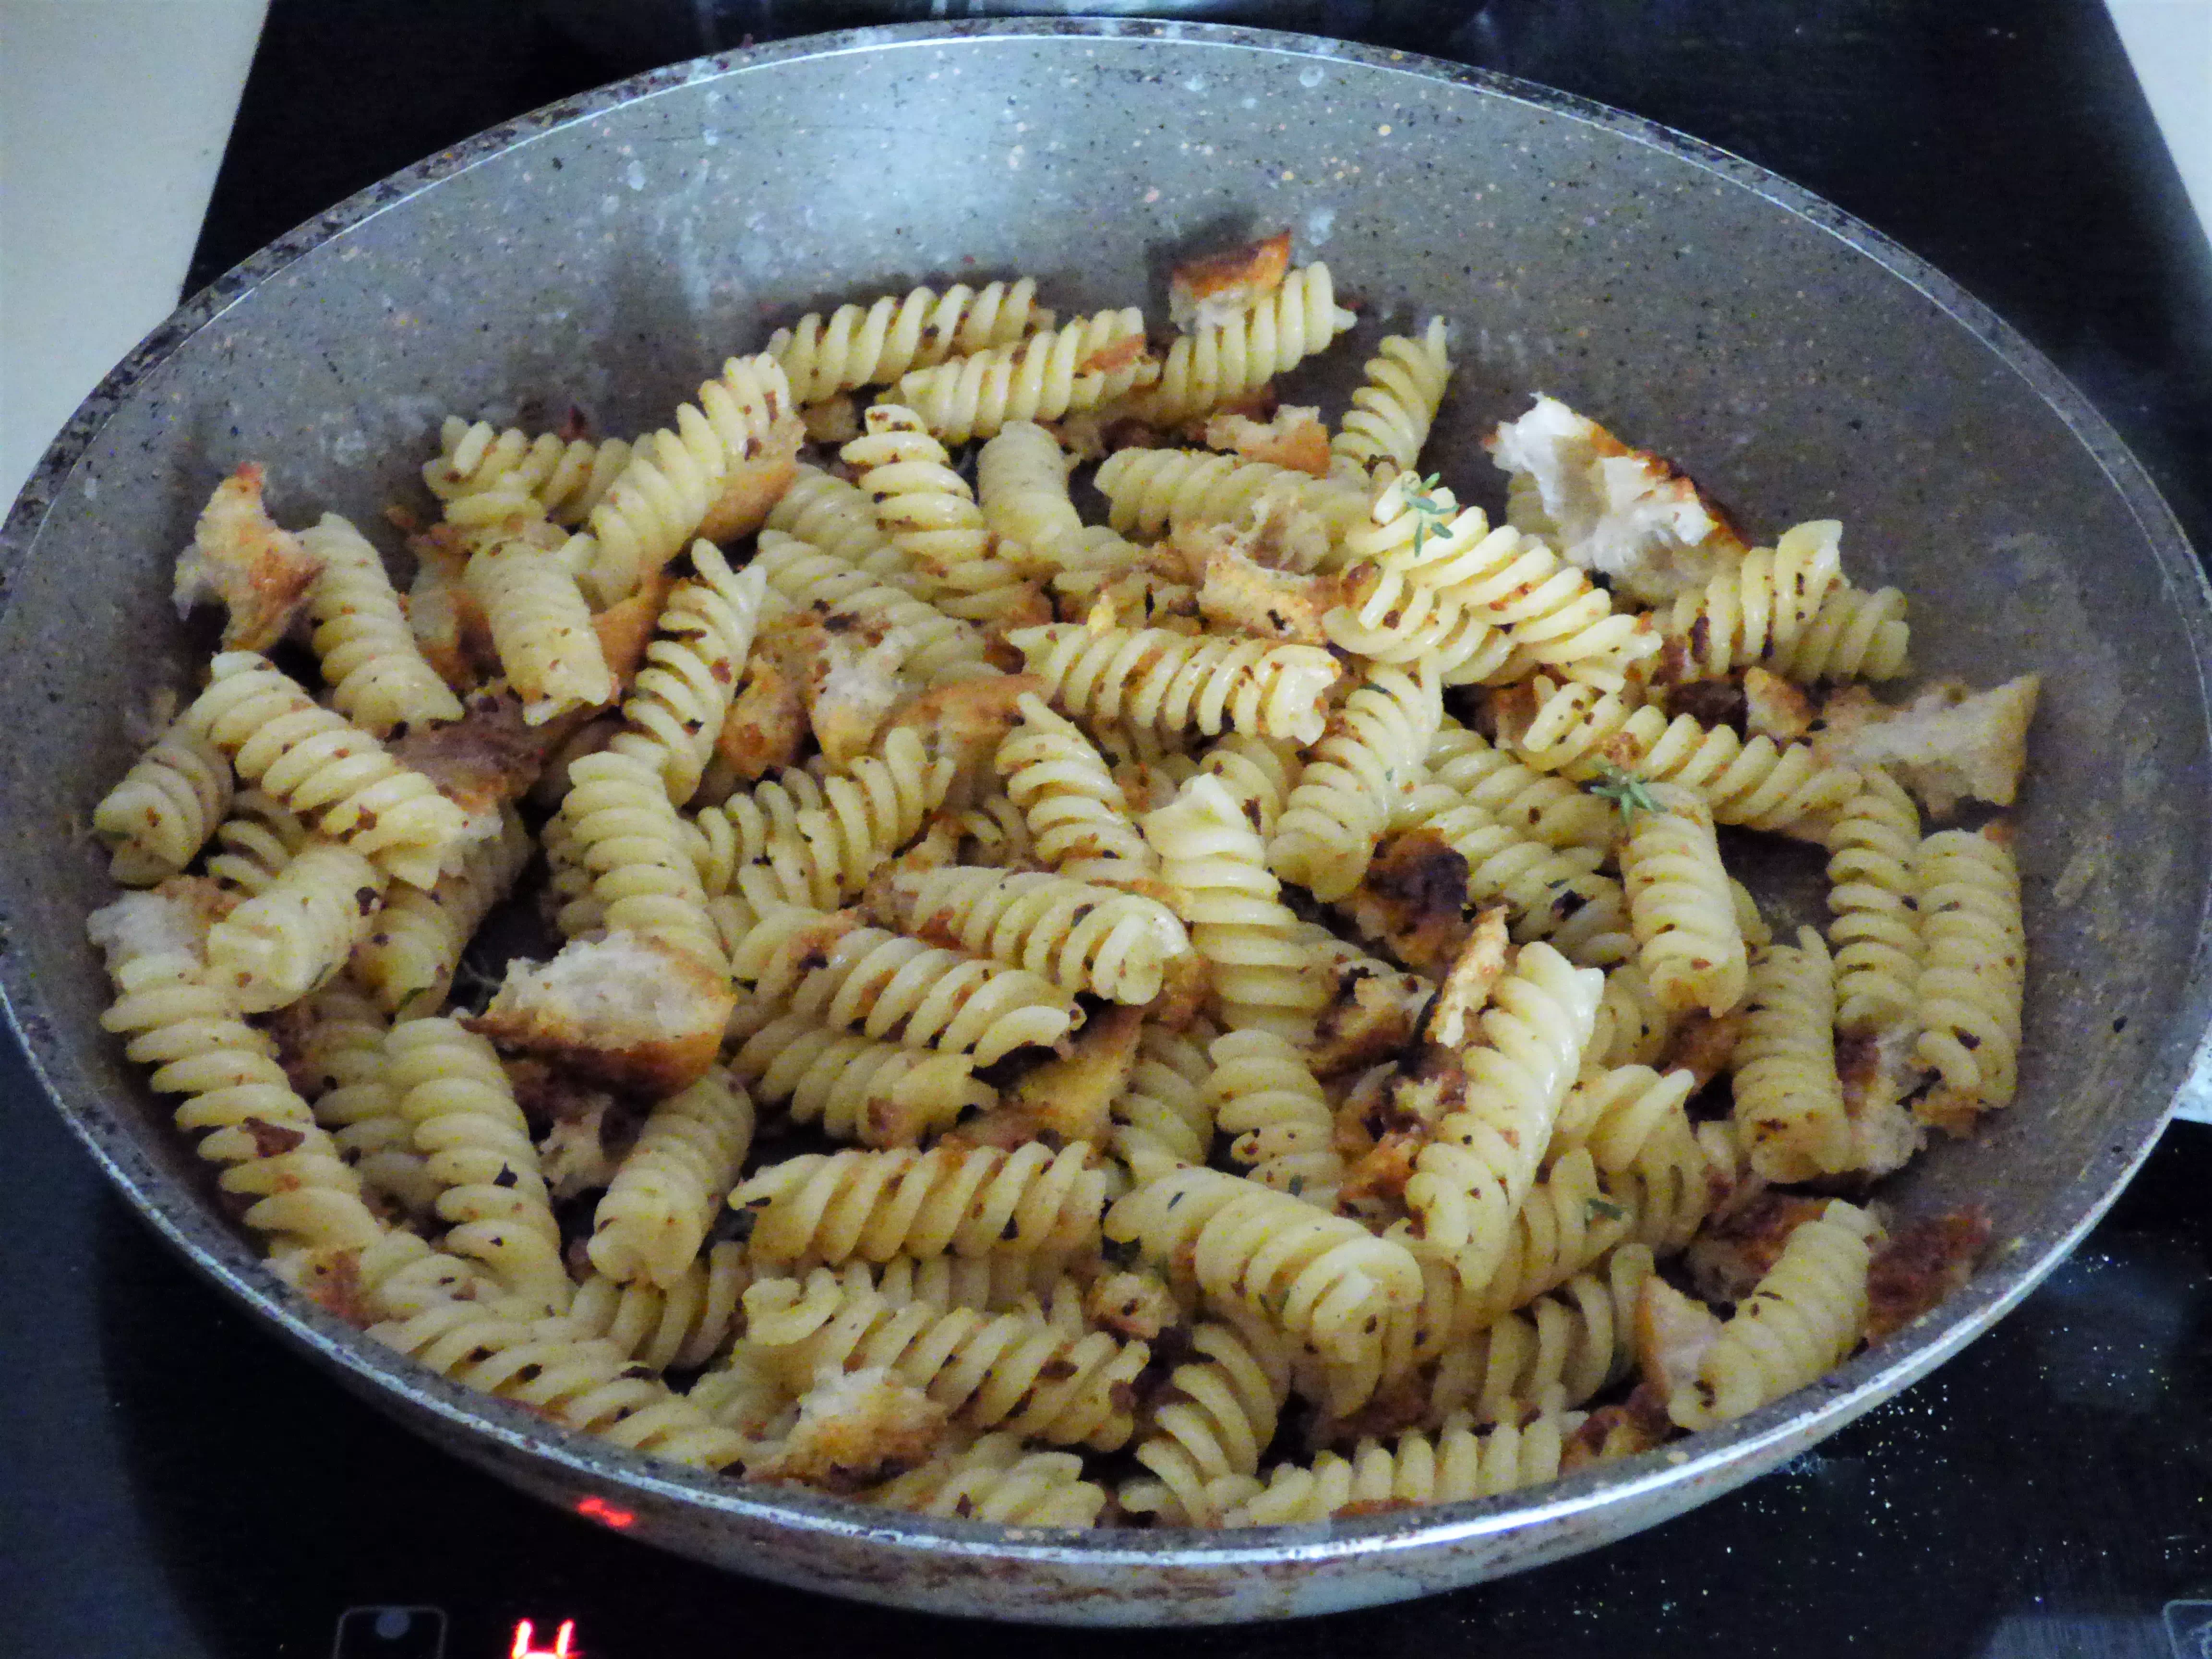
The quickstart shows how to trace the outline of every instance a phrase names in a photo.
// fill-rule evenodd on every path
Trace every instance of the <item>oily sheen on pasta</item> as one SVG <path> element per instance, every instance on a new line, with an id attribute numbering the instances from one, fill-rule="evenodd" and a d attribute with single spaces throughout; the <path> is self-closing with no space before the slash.
<path id="1" fill-rule="evenodd" d="M 88 921 L 115 994 L 105 1018 L 284 1282 L 404 1359 L 642 1457 L 908 1513 L 1031 1528 L 1305 1525 L 1516 1492 L 1719 1425 L 1806 1386 L 1867 1340 L 1870 1305 L 1969 1272 L 1978 1219 L 1894 1213 L 1877 1179 L 2005 1106 L 2033 1077 L 2017 830 L 1958 800 L 1970 786 L 2014 805 L 2030 702 L 1947 684 L 1908 709 L 1865 690 L 1906 672 L 1906 596 L 1854 582 L 1848 521 L 1773 501 L 1690 550 L 1639 490 L 1680 473 L 1548 397 L 1464 453 L 1432 440 L 1476 317 L 1364 316 L 1339 294 L 1388 295 L 1388 272 L 1294 263 L 1287 233 L 1179 268 L 1161 307 L 1002 280 L 878 282 L 734 347 L 690 398 L 618 435 L 455 409 L 408 459 L 424 489 L 382 514 L 278 524 L 252 461 L 223 481 L 179 559 L 178 595 L 223 608 L 227 650 L 143 711 L 88 822 L 119 896 Z M 1768 882 L 1745 850 L 1764 835 L 1821 849 L 1826 913 Z M 1304 365 L 1334 348 L 1364 378 L 1330 408 Z"/>

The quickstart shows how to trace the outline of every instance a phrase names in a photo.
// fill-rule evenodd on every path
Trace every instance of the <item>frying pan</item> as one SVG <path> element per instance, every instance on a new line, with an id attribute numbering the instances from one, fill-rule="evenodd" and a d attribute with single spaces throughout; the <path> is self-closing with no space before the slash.
<path id="1" fill-rule="evenodd" d="M 11 1021 L 52 1100 L 133 1206 L 201 1271 L 374 1405 L 513 1485 L 681 1553 L 799 1586 L 916 1608 L 1064 1623 L 1196 1623 L 1318 1613 L 1457 1587 L 1593 1547 L 1685 1511 L 1780 1464 L 1927 1372 L 2019 1302 L 2106 1209 L 2156 1138 L 2212 1016 L 2204 943 L 2208 856 L 2207 586 L 2172 517 L 2108 427 L 2039 355 L 1943 277 L 1826 204 L 1742 161 L 1623 114 L 1494 75 L 1311 39 L 1197 26 L 1090 21 L 898 27 L 799 41 L 672 66 L 530 116 L 396 176 L 284 239 L 189 302 L 93 394 L 45 459 L 0 536 L 0 983 Z M 2032 953 L 2021 1097 L 1970 1142 L 1938 1146 L 1884 1192 L 1906 1216 L 1979 1202 L 1996 1224 L 1991 1258 L 1962 1294 L 1817 1384 L 1717 1431 L 1504 1499 L 1249 1532 L 1025 1532 L 894 1514 L 656 1466 L 420 1372 L 282 1288 L 217 1212 L 205 1174 L 97 1021 L 108 994 L 82 922 L 112 892 L 82 826 L 134 754 L 125 727 L 158 689 L 187 691 L 202 659 L 167 605 L 170 563 L 212 484 L 240 460 L 264 460 L 282 520 L 337 509 L 366 526 L 410 492 L 441 417 L 453 411 L 551 424 L 574 402 L 608 432 L 649 428 L 722 360 L 806 307 L 928 279 L 1030 273 L 1063 310 L 1158 295 L 1162 270 L 1188 249 L 1285 225 L 1364 306 L 1349 373 L 1380 331 L 1440 311 L 1456 324 L 1456 382 L 1431 451 L 1451 481 L 1496 505 L 1476 436 L 1540 388 L 1686 465 L 1764 536 L 1799 518 L 1841 517 L 1854 579 L 1910 592 L 1917 669 L 1985 684 L 2033 669 L 2047 676 L 2019 828 Z"/>

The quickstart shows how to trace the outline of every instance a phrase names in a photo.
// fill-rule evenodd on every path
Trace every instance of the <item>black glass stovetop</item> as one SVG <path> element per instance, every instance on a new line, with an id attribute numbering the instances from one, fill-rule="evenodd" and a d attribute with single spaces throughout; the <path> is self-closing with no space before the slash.
<path id="1" fill-rule="evenodd" d="M 397 1430 L 259 1333 L 175 1263 L 127 1212 L 34 1094 L 12 1051 L 0 1051 L 0 1113 L 9 1169 L 0 1243 L 0 1640 L 23 1655 L 502 1659 L 527 1620 L 531 1647 L 613 1659 L 777 1651 L 989 1655 L 1030 1650 L 1041 1633 L 868 1610 L 695 1568 L 514 1494 Z M 1620 1546 L 1500 1583 L 1416 1604 L 1297 1624 L 1184 1633 L 1042 1635 L 1066 1659 L 1147 1650 L 1206 1655 L 1706 1655 L 2212 1656 L 2212 1127 L 2179 1124 L 2084 1248 L 2011 1318 L 1939 1372 L 1772 1477 Z M 1958 277 L 2051 355 L 2122 428 L 2203 547 L 2212 547 L 2212 264 L 2103 9 L 2094 0 L 1504 0 L 1478 5 L 1285 3 L 1198 9 L 1461 58 L 1623 106 L 1744 154 L 1831 198 Z M 349 191 L 497 120 L 664 58 L 827 26 L 983 10 L 956 1 L 807 6 L 757 0 L 276 0 L 198 252 L 195 286 Z"/>

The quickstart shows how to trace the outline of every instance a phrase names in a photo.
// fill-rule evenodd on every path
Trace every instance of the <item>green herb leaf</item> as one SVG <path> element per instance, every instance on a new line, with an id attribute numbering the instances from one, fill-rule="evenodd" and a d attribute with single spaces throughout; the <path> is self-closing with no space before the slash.
<path id="1" fill-rule="evenodd" d="M 1625 1218 L 1627 1212 L 1623 1206 L 1603 1198 L 1593 1197 L 1588 1200 L 1588 1208 L 1592 1214 L 1607 1219 L 1618 1221 Z"/>
<path id="2" fill-rule="evenodd" d="M 1600 763 L 1599 778 L 1583 786 L 1587 793 L 1612 802 L 1620 810 L 1625 822 L 1632 822 L 1638 811 L 1658 812 L 1661 809 L 1646 780 L 1610 762 Z"/>
<path id="3" fill-rule="evenodd" d="M 1419 558 L 1427 536 L 1444 534 L 1457 507 L 1448 493 L 1439 501 L 1440 474 L 1431 474 L 1425 477 L 1416 477 L 1410 485 L 1401 484 L 1401 500 L 1414 518 L 1413 557 Z"/>

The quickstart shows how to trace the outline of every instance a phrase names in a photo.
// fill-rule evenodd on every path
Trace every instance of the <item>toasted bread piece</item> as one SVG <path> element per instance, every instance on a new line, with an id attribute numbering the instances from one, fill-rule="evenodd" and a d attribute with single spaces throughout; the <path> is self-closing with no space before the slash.
<path id="1" fill-rule="evenodd" d="M 798 453 L 808 436 L 806 422 L 796 413 L 786 413 L 773 422 L 757 452 L 734 463 L 726 476 L 721 492 L 702 519 L 697 534 L 711 542 L 722 543 L 756 532 L 795 477 Z"/>
<path id="2" fill-rule="evenodd" d="M 1665 1410 L 1664 1394 L 1649 1384 L 1638 1384 L 1626 1401 L 1595 1408 L 1569 1436 L 1563 1446 L 1560 1469 L 1564 1474 L 1594 1463 L 1609 1462 L 1654 1449 L 1678 1432 Z"/>
<path id="3" fill-rule="evenodd" d="M 1540 395 L 1527 415 L 1498 427 L 1484 444 L 1496 465 L 1510 476 L 1507 517 L 1515 528 L 1547 538 L 1563 556 L 1586 570 L 1607 577 L 1617 592 L 1656 605 L 1702 587 L 1717 572 L 1740 562 L 1747 549 L 1725 514 L 1672 461 L 1631 448 L 1598 424 L 1553 398 Z"/>
<path id="4" fill-rule="evenodd" d="M 1884 1175 L 1901 1167 L 1925 1145 L 1926 1127 L 1905 1102 L 1929 1080 L 1932 1073 L 1914 1054 L 1918 1029 L 1911 1023 L 1900 1023 L 1869 1035 L 1839 1035 L 1836 1045 L 1838 1071 L 1851 1133 L 1853 1168 L 1869 1176 Z"/>
<path id="5" fill-rule="evenodd" d="M 410 626 L 426 659 L 453 690 L 463 693 L 501 672 L 486 613 L 463 579 L 469 553 L 459 527 L 441 523 L 409 539 L 408 546 L 416 561 L 416 571 L 404 605 Z"/>
<path id="6" fill-rule="evenodd" d="M 734 992 L 713 971 L 681 949 L 640 934 L 619 930 L 599 937 L 572 939 L 548 963 L 515 960 L 486 1012 L 462 1022 L 503 1049 L 545 1056 L 613 1089 L 657 1098 L 675 1093 L 698 1079 L 713 1062 L 735 1001 Z"/>
<path id="7" fill-rule="evenodd" d="M 1902 708 L 1886 706 L 1861 686 L 1846 686 L 1830 697 L 1820 710 L 1820 728 L 1811 739 L 1814 757 L 1823 764 L 1848 767 L 1884 766 L 1937 817 L 1948 816 L 1966 797 L 2007 807 L 2014 803 L 2026 758 L 2027 736 L 2039 691 L 2039 677 L 2031 673 L 1978 694 L 1954 680 L 1929 684 Z"/>
<path id="8" fill-rule="evenodd" d="M 924 1464 L 945 1437 L 951 1419 L 948 1409 L 884 1366 L 845 1372 L 826 1368 L 802 1399 L 797 1424 L 771 1454 L 747 1463 L 747 1479 L 770 1483 L 796 1483 L 849 1496 Z"/>
<path id="9" fill-rule="evenodd" d="M 1316 1077 L 1332 1078 L 1366 1067 L 1395 1055 L 1412 1041 L 1422 1012 L 1433 991 L 1428 981 L 1417 975 L 1399 971 L 1346 945 L 1339 958 L 1329 963 L 1330 996 L 1316 1019 L 1314 1041 L 1305 1055 Z"/>
<path id="10" fill-rule="evenodd" d="M 808 611 L 777 617 L 762 627 L 757 641 L 796 685 L 823 752 L 839 765 L 867 751 L 887 715 L 915 690 L 901 671 L 914 640 L 909 631 L 881 622 Z"/>
<path id="11" fill-rule="evenodd" d="M 1163 1333 L 1182 1323 L 1184 1312 L 1167 1284 L 1153 1272 L 1141 1270 L 1108 1272 L 1094 1281 L 1084 1295 L 1084 1312 L 1092 1323 L 1125 1337 L 1155 1343 Z"/>
<path id="12" fill-rule="evenodd" d="M 1271 567 L 1247 553 L 1248 537 L 1215 526 L 1190 526 L 1178 532 L 1178 547 L 1187 558 L 1202 550 L 1198 608 L 1211 623 L 1260 637 L 1306 644 L 1328 645 L 1322 617 L 1350 598 L 1350 577 L 1339 574 L 1307 575 Z"/>
<path id="13" fill-rule="evenodd" d="M 1208 448 L 1237 453 L 1244 459 L 1270 463 L 1324 478 L 1329 474 L 1331 457 L 1329 434 L 1320 420 L 1318 406 L 1284 405 L 1278 408 L 1272 420 L 1261 421 L 1235 412 L 1216 412 L 1206 419 L 1203 430 L 1204 441 Z"/>
<path id="14" fill-rule="evenodd" d="M 297 537 L 274 524 L 263 503 L 264 471 L 258 464 L 246 463 L 216 487 L 196 524 L 193 543 L 179 556 L 172 593 L 180 617 L 203 599 L 219 599 L 228 609 L 222 643 L 224 651 L 265 651 L 285 634 L 323 563 Z"/>
<path id="15" fill-rule="evenodd" d="M 1820 1217 L 1830 1200 L 1822 1197 L 1778 1190 L 1767 1192 L 1729 1215 L 1708 1221 L 1705 1232 L 1690 1247 L 1685 1261 L 1696 1290 L 1709 1301 L 1732 1304 L 1747 1297 L 1778 1260 L 1791 1234 L 1799 1226 Z"/>
<path id="16" fill-rule="evenodd" d="M 750 655 L 744 675 L 717 739 L 716 752 L 741 781 L 751 784 L 772 771 L 797 763 L 810 731 L 805 708 L 797 681 L 771 651 L 755 651 Z"/>
<path id="17" fill-rule="evenodd" d="M 1175 269 L 1170 282 L 1170 319 L 1176 328 L 1188 333 L 1230 323 L 1279 289 L 1290 268 L 1291 234 L 1286 229 L 1264 240 L 1200 256 Z"/>
<path id="18" fill-rule="evenodd" d="M 1723 1322 L 1702 1303 L 1687 1297 L 1655 1274 L 1643 1280 L 1636 1310 L 1634 1339 L 1637 1364 L 1643 1381 L 1664 1399 L 1695 1380 L 1707 1351 L 1721 1333 Z"/>
<path id="19" fill-rule="evenodd" d="M 1872 1257 L 1868 1282 L 1869 1315 L 1867 1340 L 1876 1343 L 1932 1310 L 1945 1297 L 1965 1285 L 1991 1237 L 1992 1227 L 1987 1213 L 1971 1209 L 1904 1224 Z"/>
<path id="20" fill-rule="evenodd" d="M 1003 1104 L 980 1117 L 962 1123 L 945 1138 L 949 1143 L 1012 1148 L 1038 1139 L 1060 1146 L 1080 1140 L 1103 1145 L 1111 1127 L 1109 1107 L 1127 1087 L 1134 1067 L 1145 1010 L 1109 1005 L 1092 1016 L 1069 1044 L 1069 1052 L 1035 1066 L 1006 1088 Z"/>
<path id="21" fill-rule="evenodd" d="M 1504 975 L 1509 964 L 1510 935 L 1505 907 L 1497 906 L 1483 910 L 1443 981 L 1425 1022 L 1423 1034 L 1430 1042 L 1452 1049 L 1465 1047 L 1476 1041 L 1475 1019 L 1488 1002 L 1493 988 Z"/>
<path id="22" fill-rule="evenodd" d="M 1046 695 L 1043 683 L 1036 677 L 1026 673 L 956 682 L 933 688 L 904 702 L 894 710 L 876 736 L 878 744 L 895 729 L 912 729 L 921 740 L 924 753 L 933 760 L 951 758 L 959 776 L 978 785 L 989 780 L 998 748 L 1022 718 L 1017 705 L 1024 694 Z"/>
<path id="23" fill-rule="evenodd" d="M 1400 961 L 1416 970 L 1442 980 L 1465 948 L 1469 925 L 1464 915 L 1468 870 L 1466 859 L 1432 830 L 1419 830 L 1389 837 L 1382 843 L 1360 887 L 1343 902 L 1343 907 L 1365 936 L 1383 940 Z"/>
<path id="24" fill-rule="evenodd" d="M 638 590 L 592 618 L 604 661 L 621 689 L 626 692 L 641 665 L 646 648 L 652 639 L 665 599 L 676 578 L 666 570 L 656 570 L 643 577 Z"/>
<path id="25" fill-rule="evenodd" d="M 1814 720 L 1814 707 L 1802 688 L 1755 665 L 1743 671 L 1743 689 L 1745 709 L 1743 723 L 1747 737 L 1766 736 L 1780 745 L 1795 742 L 1804 736 Z"/>

